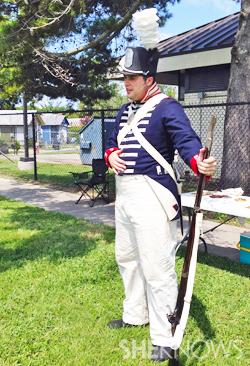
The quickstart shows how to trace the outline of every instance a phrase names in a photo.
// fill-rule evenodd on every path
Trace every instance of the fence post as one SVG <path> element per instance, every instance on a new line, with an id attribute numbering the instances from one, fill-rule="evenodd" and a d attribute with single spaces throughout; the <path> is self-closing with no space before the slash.
<path id="1" fill-rule="evenodd" d="M 101 111 L 101 115 L 102 131 L 102 158 L 104 158 L 105 150 L 105 113 L 103 109 Z"/>
<path id="2" fill-rule="evenodd" d="M 34 180 L 37 181 L 38 179 L 37 172 L 37 168 L 36 151 L 36 139 L 35 122 L 35 115 L 36 114 L 32 113 L 32 126 L 33 148 L 34 165 Z"/>

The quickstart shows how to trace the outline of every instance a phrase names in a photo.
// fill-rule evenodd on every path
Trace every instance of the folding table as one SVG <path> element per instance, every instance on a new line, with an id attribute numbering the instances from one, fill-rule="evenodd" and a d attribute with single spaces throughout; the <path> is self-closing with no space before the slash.
<path id="1" fill-rule="evenodd" d="M 200 206 L 201 210 L 209 211 L 214 212 L 226 214 L 230 216 L 220 224 L 216 225 L 203 233 L 204 234 L 214 230 L 220 226 L 231 220 L 232 218 L 237 217 L 246 218 L 250 218 L 250 196 L 244 196 L 228 195 L 222 192 L 218 192 L 206 191 L 204 190 Z M 188 211 L 189 219 L 190 220 L 192 213 L 192 209 L 194 206 L 196 192 L 190 192 L 186 193 L 181 193 L 181 201 L 182 207 L 187 207 Z M 203 237 L 200 237 L 205 246 L 205 250 L 207 253 L 207 246 L 205 241 Z M 188 232 L 182 240 L 182 244 L 186 239 L 187 241 Z"/>

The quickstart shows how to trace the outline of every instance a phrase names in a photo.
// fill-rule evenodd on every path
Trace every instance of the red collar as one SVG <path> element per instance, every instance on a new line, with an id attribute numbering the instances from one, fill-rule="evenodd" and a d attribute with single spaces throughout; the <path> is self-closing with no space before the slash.
<path id="1" fill-rule="evenodd" d="M 160 94 L 161 92 L 159 87 L 155 81 L 152 86 L 149 88 L 144 96 L 141 100 L 140 103 L 144 103 L 145 102 L 149 99 L 155 95 Z"/>

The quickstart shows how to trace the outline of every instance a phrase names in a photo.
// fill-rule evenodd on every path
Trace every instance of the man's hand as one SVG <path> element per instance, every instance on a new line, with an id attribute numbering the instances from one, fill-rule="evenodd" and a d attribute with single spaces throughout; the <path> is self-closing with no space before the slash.
<path id="1" fill-rule="evenodd" d="M 123 150 L 116 150 L 110 154 L 109 159 L 109 163 L 112 168 L 114 172 L 114 173 L 118 175 L 118 174 L 123 172 L 126 168 L 126 166 L 125 161 L 120 158 L 120 154 L 122 154 Z"/>
<path id="2" fill-rule="evenodd" d="M 199 173 L 203 174 L 207 176 L 211 176 L 214 175 L 216 168 L 216 162 L 214 157 L 212 156 L 211 156 L 206 159 L 204 159 L 205 148 L 201 148 L 197 159 L 197 166 Z"/>

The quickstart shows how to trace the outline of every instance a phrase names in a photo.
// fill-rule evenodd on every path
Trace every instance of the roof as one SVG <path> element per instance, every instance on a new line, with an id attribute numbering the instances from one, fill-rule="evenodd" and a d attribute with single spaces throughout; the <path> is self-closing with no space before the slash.
<path id="1" fill-rule="evenodd" d="M 160 57 L 172 56 L 173 55 L 205 51 L 211 49 L 215 49 L 219 48 L 230 47 L 233 45 L 236 33 L 238 28 L 239 18 L 239 12 L 238 12 L 231 15 L 224 17 L 188 31 L 180 34 L 161 41 L 158 46 L 158 49 L 160 53 Z"/>
<path id="2" fill-rule="evenodd" d="M 87 124 L 82 127 L 78 132 L 80 134 L 91 125 L 92 125 L 95 120 L 94 118 L 91 118 Z"/>
<path id="3" fill-rule="evenodd" d="M 19 110 L 0 110 L 0 125 L 9 126 L 23 126 L 23 111 Z M 59 113 L 55 114 L 50 113 L 41 113 L 43 114 L 38 114 L 37 113 L 36 118 L 40 124 L 44 125 L 53 126 L 60 126 L 65 121 L 67 125 L 68 124 L 68 120 L 67 119 L 64 115 Z M 38 111 L 34 110 L 28 110 L 28 124 L 31 124 L 32 120 L 32 114 L 30 113 L 35 113 Z"/>
<path id="4" fill-rule="evenodd" d="M 67 119 L 64 115 L 59 113 L 55 114 L 51 113 L 43 113 L 38 115 L 37 114 L 37 118 L 41 124 L 51 126 L 59 126 L 64 122 L 68 123 Z"/>
<path id="5" fill-rule="evenodd" d="M 23 126 L 23 112 L 20 110 L 0 110 L 0 125 L 9 126 Z M 30 114 L 28 114 L 28 124 L 31 124 L 32 119 L 32 115 Z M 28 113 L 31 113 L 36 112 L 35 110 L 29 110 Z"/>
<path id="6" fill-rule="evenodd" d="M 100 126 L 101 124 L 102 126 L 102 122 L 101 118 L 91 118 L 88 123 L 81 128 L 78 132 L 80 135 L 84 131 L 95 122 L 98 122 Z M 104 121 L 104 126 L 106 126 L 106 124 L 110 122 L 111 123 L 115 122 L 115 116 L 114 118 L 110 117 L 109 118 L 105 118 Z"/>

